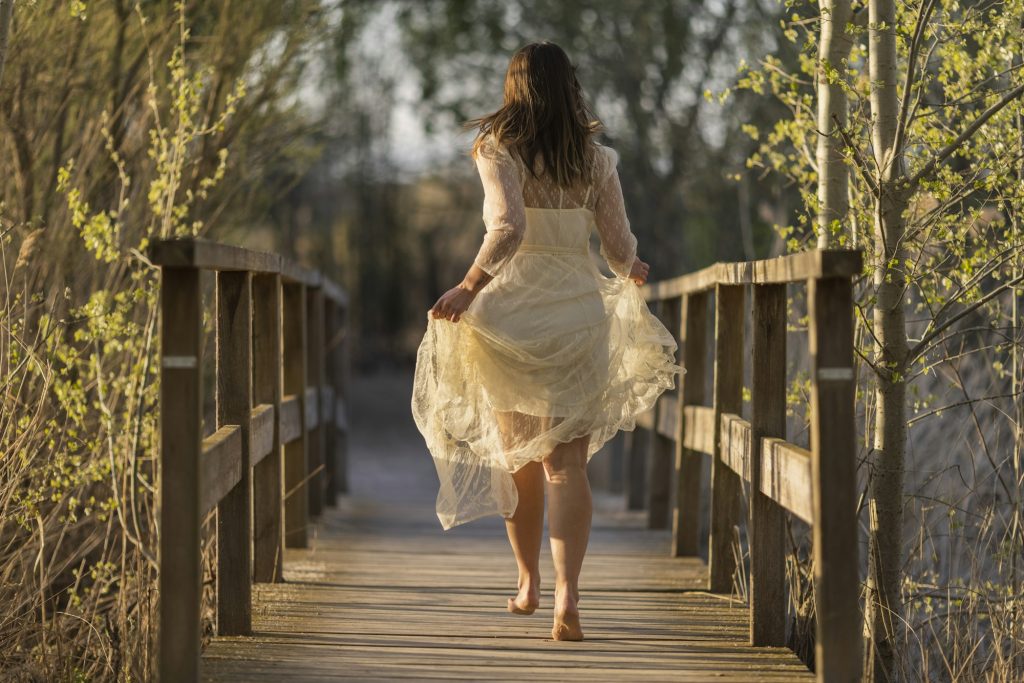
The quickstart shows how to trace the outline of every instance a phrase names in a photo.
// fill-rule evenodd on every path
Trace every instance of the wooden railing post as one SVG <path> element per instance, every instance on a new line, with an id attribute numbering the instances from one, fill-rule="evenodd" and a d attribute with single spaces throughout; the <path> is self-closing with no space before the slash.
<path id="1" fill-rule="evenodd" d="M 646 489 L 647 483 L 646 474 L 651 437 L 649 430 L 642 426 L 638 420 L 627 441 L 626 464 L 627 510 L 642 510 L 646 502 Z"/>
<path id="2" fill-rule="evenodd" d="M 857 541 L 854 391 L 852 283 L 849 278 L 812 279 L 807 282 L 810 333 L 809 346 L 812 370 L 811 401 L 812 500 L 815 523 L 813 529 L 814 586 L 816 623 L 816 673 L 818 682 L 853 682 L 861 680 L 861 617 L 859 605 L 858 545 Z"/>
<path id="3" fill-rule="evenodd" d="M 648 518 L 648 529 L 665 529 L 670 527 L 672 512 L 672 484 L 674 472 L 675 442 L 672 437 L 665 436 L 660 427 L 667 417 L 661 413 L 667 409 L 666 404 L 659 401 L 657 405 L 653 429 L 651 433 L 652 445 L 648 470 L 647 500 Z M 672 330 L 678 345 L 679 337 L 680 298 L 659 301 L 659 315 L 668 330 Z M 678 397 L 678 381 L 675 391 Z"/>
<path id="4" fill-rule="evenodd" d="M 311 517 L 319 516 L 323 510 L 325 483 L 325 434 L 322 405 L 324 381 L 324 299 L 322 287 L 306 287 L 307 325 L 307 371 L 306 386 L 311 389 L 316 401 L 316 424 L 311 428 L 307 426 L 308 492 L 309 513 Z M 309 413 L 304 410 L 304 420 Z"/>
<path id="5" fill-rule="evenodd" d="M 325 482 L 324 489 L 325 505 L 335 507 L 338 488 L 338 468 L 340 437 L 336 417 L 339 400 L 339 384 L 337 380 L 337 370 L 340 344 L 337 336 L 340 330 L 338 319 L 340 315 L 340 305 L 335 301 L 325 296 L 324 301 L 324 374 L 325 386 L 330 388 L 331 404 L 321 411 L 321 418 L 326 421 L 322 426 L 324 433 L 325 463 Z"/>
<path id="6" fill-rule="evenodd" d="M 682 297 L 679 325 L 680 332 L 679 337 L 685 371 L 679 378 L 676 436 L 675 443 L 675 471 L 676 493 L 672 519 L 672 536 L 671 557 L 696 556 L 699 552 L 702 456 L 685 447 L 685 405 L 704 405 L 705 389 L 707 310 L 707 291 L 688 293 Z"/>
<path id="7" fill-rule="evenodd" d="M 252 309 L 251 302 L 251 274 L 245 271 L 217 272 L 216 305 L 217 333 L 217 416 L 218 428 L 225 425 L 238 425 L 241 439 L 241 479 L 217 505 L 217 545 L 218 549 L 217 604 L 217 631 L 219 635 L 248 635 L 251 630 L 251 567 L 250 542 L 251 526 L 250 431 L 252 407 L 251 381 L 252 377 L 251 338 Z"/>
<path id="8" fill-rule="evenodd" d="M 160 411 L 161 471 L 159 574 L 160 613 L 159 675 L 162 683 L 199 680 L 201 579 L 199 476 L 199 463 L 202 447 L 202 403 L 201 360 L 202 311 L 199 271 L 193 268 L 162 268 L 161 273 L 161 358 Z"/>
<path id="9" fill-rule="evenodd" d="M 253 573 L 255 582 L 278 582 L 282 581 L 283 555 L 283 490 L 280 419 L 282 390 L 281 311 L 280 275 L 276 274 L 254 275 L 253 290 L 254 403 L 272 405 L 274 409 L 273 438 L 270 452 L 253 469 Z"/>
<path id="10" fill-rule="evenodd" d="M 300 283 L 289 282 L 282 285 L 283 353 L 283 392 L 287 395 L 294 395 L 298 401 L 300 424 L 304 424 L 306 412 L 306 319 L 305 286 Z M 308 508 L 308 466 L 306 445 L 307 435 L 304 428 L 299 428 L 299 436 L 285 445 L 285 543 L 287 547 L 307 547 Z"/>
<path id="11" fill-rule="evenodd" d="M 785 561 L 785 515 L 782 507 L 762 492 L 762 437 L 785 437 L 786 379 L 786 284 L 753 285 L 752 396 L 749 534 L 750 566 L 750 641 L 752 645 L 784 646 L 786 641 Z"/>
<path id="12" fill-rule="evenodd" d="M 711 497 L 709 555 L 709 591 L 724 593 L 731 592 L 736 565 L 733 547 L 733 529 L 741 523 L 742 480 L 723 461 L 720 434 L 721 414 L 726 413 L 741 414 L 744 358 L 744 314 L 745 288 L 741 285 L 717 285 L 715 297 L 715 337 L 713 394 L 712 403 L 715 434 L 711 468 Z"/>
<path id="13" fill-rule="evenodd" d="M 336 437 L 336 450 L 335 489 L 337 493 L 345 493 L 349 491 L 348 470 L 348 444 L 349 434 L 348 415 L 349 351 L 351 343 L 349 321 L 349 312 L 347 303 L 338 302 L 335 307 L 335 333 L 339 338 L 333 353 L 334 364 L 331 375 L 335 390 L 335 398 L 334 425 Z"/>

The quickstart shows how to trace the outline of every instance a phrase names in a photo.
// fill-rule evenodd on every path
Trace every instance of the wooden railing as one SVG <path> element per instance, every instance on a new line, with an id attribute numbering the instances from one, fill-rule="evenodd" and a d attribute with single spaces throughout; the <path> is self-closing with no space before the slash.
<path id="1" fill-rule="evenodd" d="M 251 583 L 281 581 L 284 547 L 305 547 L 309 521 L 346 489 L 346 426 L 344 402 L 347 371 L 347 298 L 342 290 L 317 272 L 303 269 L 275 254 L 256 252 L 200 240 L 187 239 L 157 242 L 150 248 L 149 259 L 161 267 L 160 528 L 160 616 L 159 673 L 163 683 L 199 680 L 200 616 L 202 590 L 201 525 L 206 514 L 216 508 L 216 632 L 221 635 L 245 635 L 251 632 Z M 203 301 L 200 277 L 203 270 L 216 271 L 214 322 L 216 342 L 216 425 L 203 429 Z"/>
<path id="2" fill-rule="evenodd" d="M 717 264 L 695 273 L 645 285 L 642 291 L 677 337 L 681 361 L 688 372 L 679 379 L 675 394 L 664 393 L 654 409 L 638 419 L 627 454 L 627 486 L 633 505 L 646 504 L 651 528 L 672 526 L 672 555 L 691 556 L 699 554 L 703 455 L 711 456 L 708 590 L 727 593 L 732 590 L 736 559 L 733 549 L 734 529 L 746 525 L 749 553 L 750 642 L 754 645 L 781 646 L 786 645 L 786 514 L 792 514 L 812 525 L 816 635 L 816 668 L 818 681 L 860 681 L 861 668 L 861 616 L 859 610 L 858 542 L 856 511 L 852 278 L 862 271 L 861 251 L 817 250 L 761 261 Z M 806 284 L 811 386 L 810 417 L 810 451 L 786 441 L 786 284 Z M 751 295 L 751 420 L 740 418 L 742 404 L 745 314 L 748 290 Z M 744 481 L 750 488 L 747 515 L 740 516 Z M 713 372 L 711 396 L 706 395 L 706 372 Z M 713 349 L 707 349 L 706 337 L 713 337 Z"/>

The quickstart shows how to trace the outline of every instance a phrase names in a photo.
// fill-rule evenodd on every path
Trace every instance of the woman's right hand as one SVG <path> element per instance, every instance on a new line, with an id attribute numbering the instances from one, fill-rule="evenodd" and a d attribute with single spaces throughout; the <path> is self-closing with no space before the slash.
<path id="1" fill-rule="evenodd" d="M 634 281 L 638 285 L 643 285 L 647 279 L 649 271 L 649 265 L 638 258 L 635 258 L 630 271 L 628 278 Z"/>

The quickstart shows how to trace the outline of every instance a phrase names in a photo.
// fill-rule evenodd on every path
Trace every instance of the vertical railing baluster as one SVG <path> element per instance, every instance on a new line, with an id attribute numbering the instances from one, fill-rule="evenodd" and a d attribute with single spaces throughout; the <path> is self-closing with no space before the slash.
<path id="1" fill-rule="evenodd" d="M 627 510 L 643 510 L 646 503 L 648 453 L 651 446 L 651 437 L 649 431 L 638 423 L 630 433 L 626 455 Z"/>
<path id="2" fill-rule="evenodd" d="M 325 467 L 324 430 L 322 403 L 322 389 L 324 385 L 324 299 L 322 286 L 306 288 L 307 322 L 307 370 L 306 387 L 311 389 L 316 401 L 316 425 L 307 431 L 308 487 L 308 497 L 309 513 L 312 518 L 322 513 L 324 499 Z"/>
<path id="3" fill-rule="evenodd" d="M 161 268 L 161 305 L 160 435 L 161 451 L 159 576 L 160 612 L 159 673 L 162 683 L 199 680 L 201 577 L 199 471 L 202 443 L 202 310 L 199 271 L 193 268 Z"/>
<path id="4" fill-rule="evenodd" d="M 785 513 L 783 508 L 760 490 L 761 474 L 762 437 L 785 438 L 786 372 L 786 284 L 753 286 L 752 391 L 750 501 L 748 534 L 750 553 L 750 641 L 752 645 L 784 646 L 786 641 L 785 559 Z"/>
<path id="5" fill-rule="evenodd" d="M 703 456 L 683 446 L 686 439 L 686 406 L 691 405 L 699 406 L 704 404 L 704 382 L 707 363 L 707 325 L 708 295 L 706 291 L 684 294 L 679 319 L 679 337 L 682 348 L 683 367 L 687 370 L 679 379 L 679 399 L 675 445 L 675 473 L 676 491 L 675 504 L 672 515 L 672 557 L 695 556 L 700 552 L 700 487 L 703 468 Z"/>
<path id="6" fill-rule="evenodd" d="M 349 492 L 348 463 L 349 435 L 348 411 L 351 335 L 348 301 L 344 300 L 337 304 L 336 321 L 340 339 L 335 351 L 336 364 L 334 369 L 333 378 L 335 390 L 335 404 L 334 421 L 338 446 L 336 474 L 337 478 L 336 490 L 339 494 Z"/>
<path id="7" fill-rule="evenodd" d="M 861 680 L 861 614 L 859 609 L 858 536 L 856 513 L 856 485 L 854 391 L 852 282 L 847 278 L 810 279 L 806 285 L 809 310 L 809 352 L 811 356 L 811 426 L 813 530 L 814 587 L 816 624 L 816 675 L 819 682 L 853 683 Z"/>
<path id="8" fill-rule="evenodd" d="M 720 425 L 722 413 L 741 414 L 744 359 L 744 315 L 745 287 L 741 285 L 718 285 L 716 289 L 714 334 L 715 344 L 713 371 L 714 375 L 712 404 L 713 412 L 714 446 L 711 461 L 711 501 L 709 551 L 709 590 L 722 593 L 731 592 L 736 565 L 733 547 L 733 529 L 741 523 L 742 480 L 725 464 L 721 450 Z"/>
<path id="9" fill-rule="evenodd" d="M 333 507 L 336 503 L 338 484 L 338 453 L 340 441 L 335 416 L 338 403 L 338 384 L 336 380 L 336 368 L 338 364 L 338 326 L 339 308 L 338 303 L 331 298 L 324 296 L 324 377 L 325 387 L 329 388 L 328 394 L 331 398 L 330 404 L 321 410 L 322 428 L 324 433 L 325 471 L 324 499 L 325 505 Z"/>
<path id="10" fill-rule="evenodd" d="M 306 362 L 306 318 L 305 285 L 297 282 L 288 282 L 282 285 L 283 349 L 283 391 L 285 395 L 293 395 L 298 399 L 300 424 L 304 425 L 306 410 L 305 386 L 307 373 Z M 287 547 L 307 547 L 308 508 L 308 485 L 306 481 L 308 466 L 306 446 L 307 436 L 304 427 L 299 429 L 299 436 L 285 446 L 285 543 Z"/>
<path id="11" fill-rule="evenodd" d="M 254 403 L 272 405 L 274 410 L 272 450 L 253 469 L 253 573 L 255 582 L 278 582 L 282 580 L 283 558 L 283 471 L 280 421 L 282 389 L 281 308 L 281 282 L 278 273 L 253 276 Z"/>
<path id="12" fill-rule="evenodd" d="M 251 487 L 249 456 L 252 406 L 251 393 L 252 369 L 251 344 L 252 334 L 251 273 L 244 271 L 217 272 L 216 305 L 217 333 L 217 426 L 238 425 L 240 434 L 241 479 L 217 505 L 217 631 L 219 635 L 247 635 L 251 630 Z"/>
<path id="13" fill-rule="evenodd" d="M 654 428 L 651 435 L 652 443 L 648 473 L 648 529 L 668 529 L 671 523 L 673 498 L 672 493 L 672 484 L 674 473 L 675 439 L 662 433 L 661 426 L 666 421 L 662 411 L 670 409 L 662 401 L 672 395 L 667 393 L 659 400 L 655 414 Z M 659 301 L 659 312 L 663 323 L 673 334 L 678 344 L 679 338 L 680 298 Z M 674 393 L 677 399 L 676 406 L 678 406 L 678 388 L 679 384 L 678 379 Z"/>

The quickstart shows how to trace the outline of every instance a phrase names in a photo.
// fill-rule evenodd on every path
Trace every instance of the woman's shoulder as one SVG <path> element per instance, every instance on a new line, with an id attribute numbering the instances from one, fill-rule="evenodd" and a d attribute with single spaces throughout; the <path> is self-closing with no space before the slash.
<path id="1" fill-rule="evenodd" d="M 479 133 L 474 140 L 472 151 L 472 155 L 475 159 L 481 157 L 494 160 L 511 158 L 511 155 L 507 146 L 500 138 L 492 132 L 488 131 Z"/>
<path id="2" fill-rule="evenodd" d="M 595 153 L 595 172 L 594 177 L 596 182 L 600 182 L 604 180 L 616 169 L 619 159 L 619 155 L 615 149 L 611 147 L 595 141 L 594 143 Z"/>

